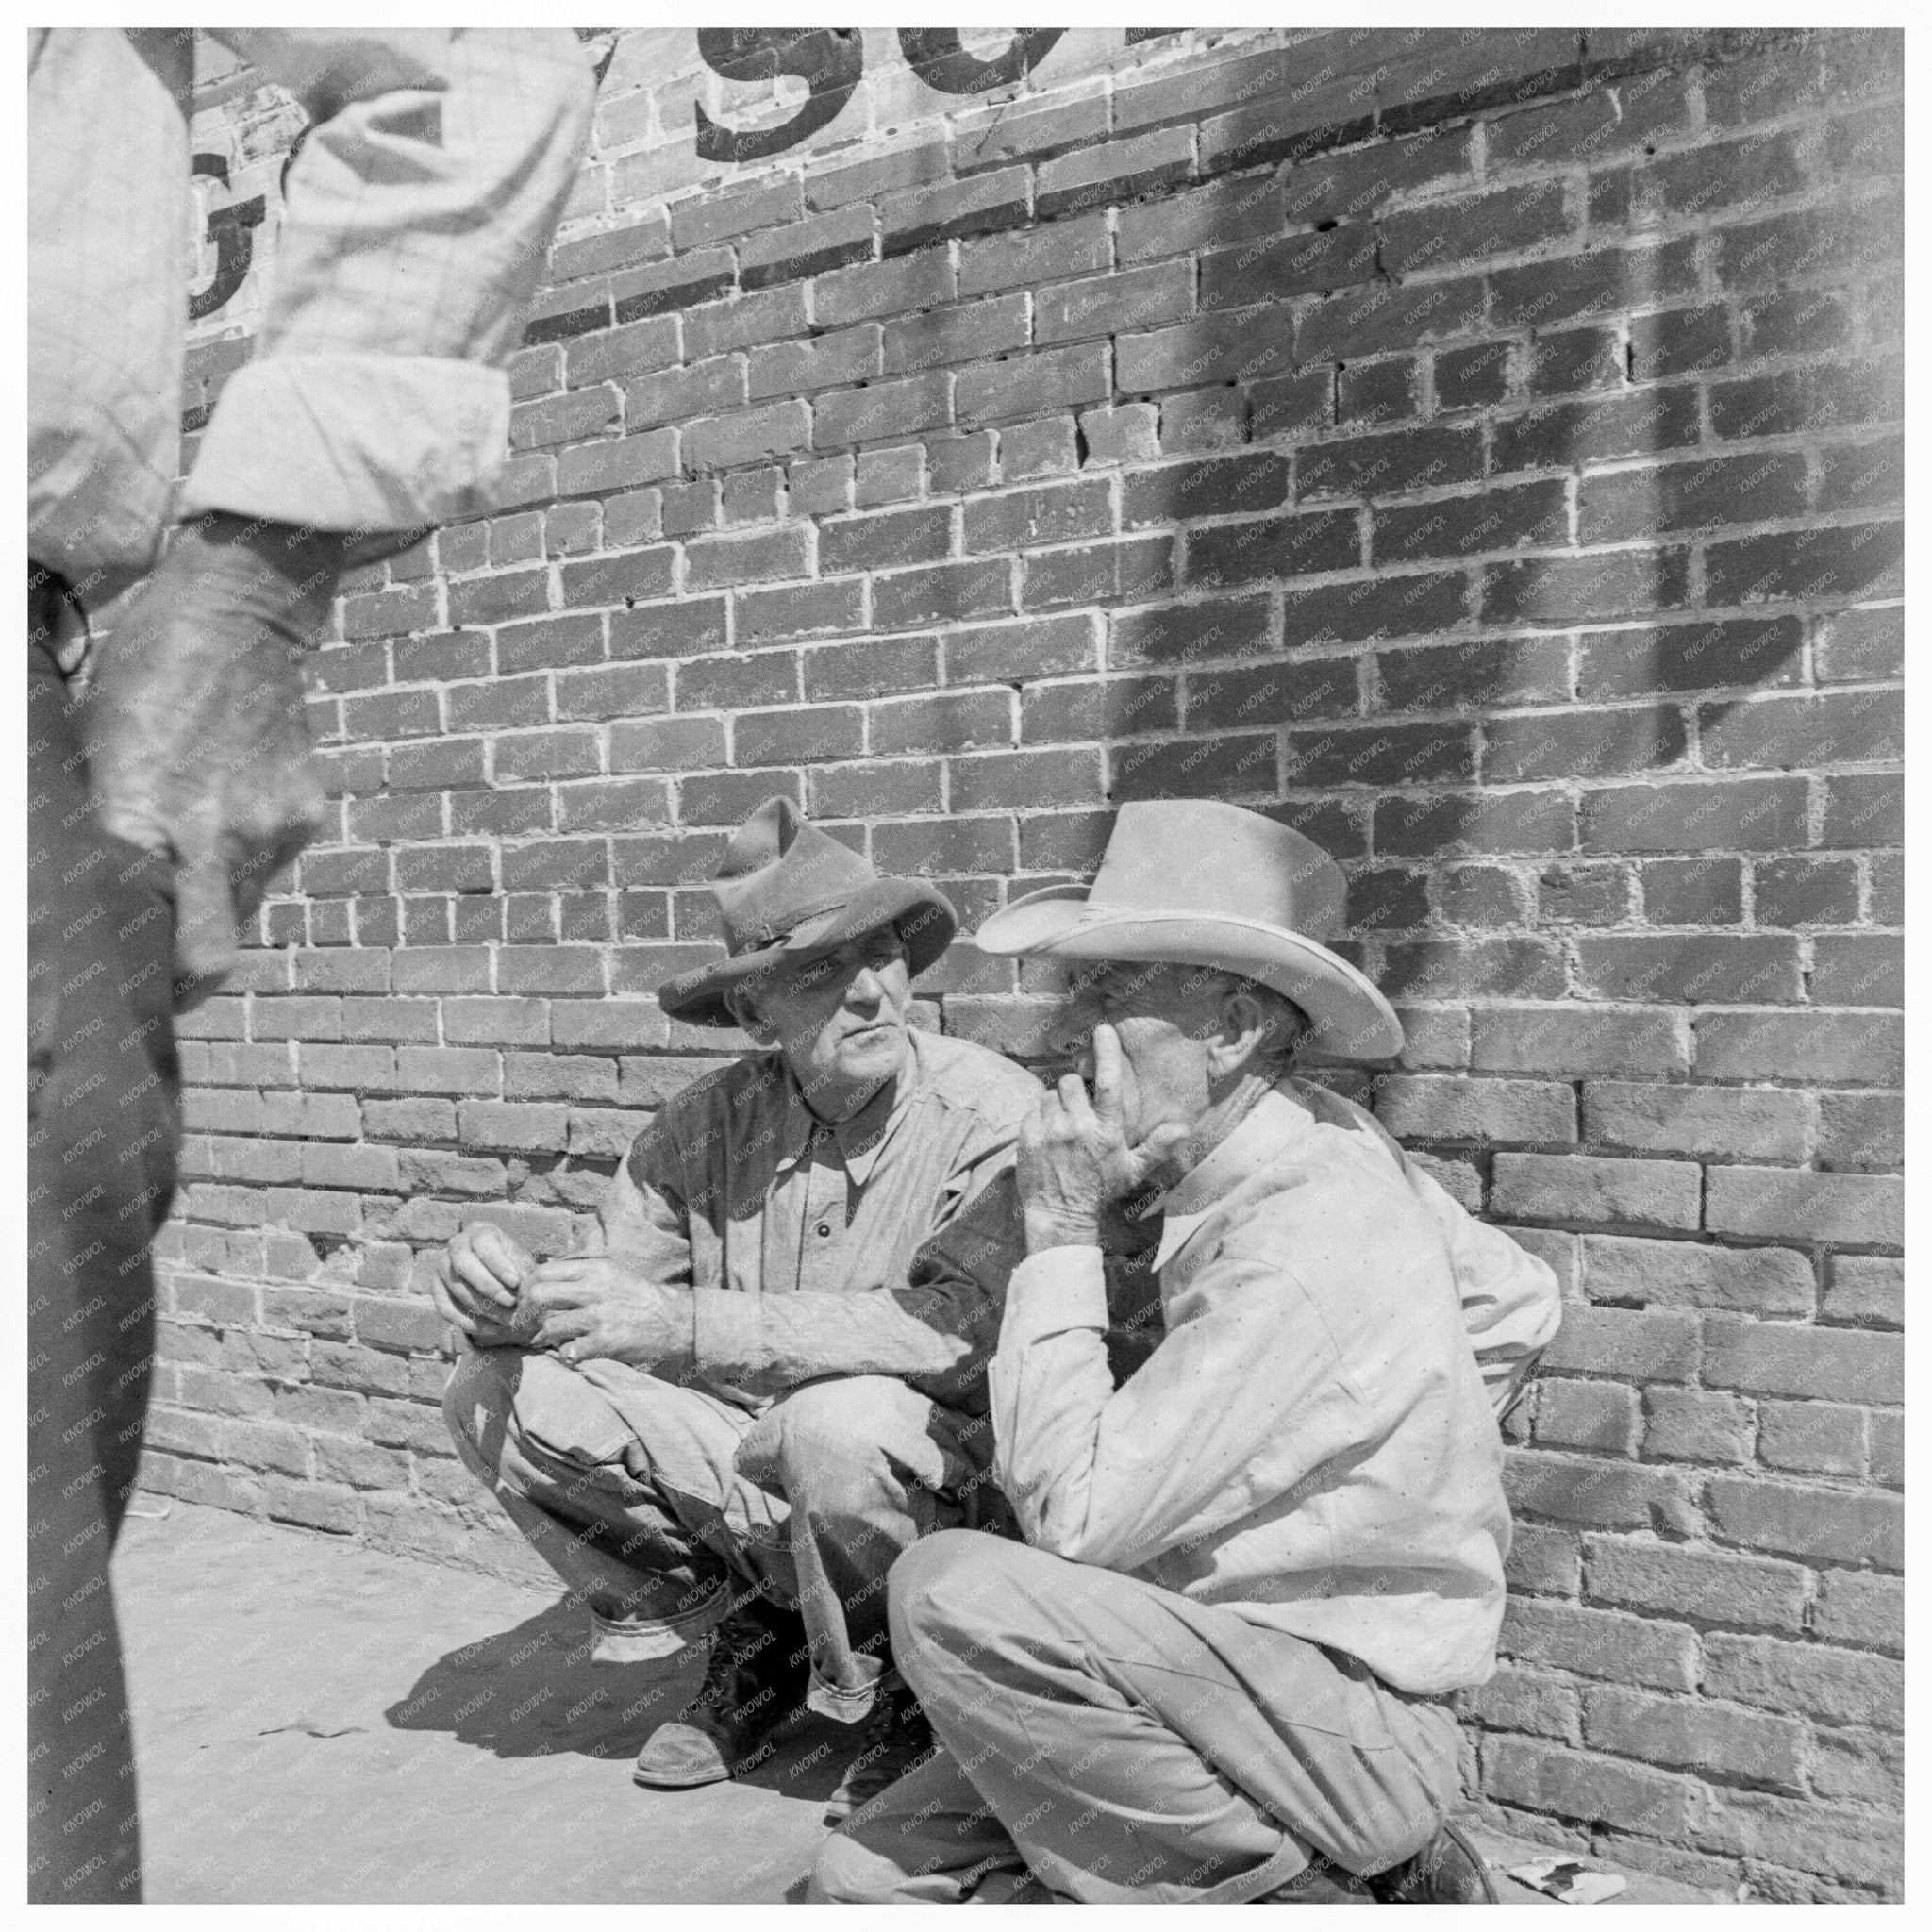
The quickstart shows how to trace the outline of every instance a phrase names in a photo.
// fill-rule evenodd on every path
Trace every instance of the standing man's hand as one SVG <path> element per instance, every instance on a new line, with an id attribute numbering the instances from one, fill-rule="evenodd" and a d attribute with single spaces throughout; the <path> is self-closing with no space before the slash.
<path id="1" fill-rule="evenodd" d="M 1127 1143 L 1121 1093 L 1121 1046 L 1116 1029 L 1103 1023 L 1093 1032 L 1094 1091 L 1091 1102 L 1078 1074 L 1068 1074 L 1041 1100 L 1036 1116 L 1020 1133 L 1017 1178 L 1030 1254 L 1058 1245 L 1097 1245 L 1103 1207 L 1139 1190 L 1152 1180 L 1188 1135 L 1181 1123 L 1164 1124 L 1137 1146 Z"/>
<path id="2" fill-rule="evenodd" d="M 143 850 L 162 852 L 174 864 L 176 1004 L 191 1007 L 213 990 L 234 962 L 238 932 L 258 908 L 272 877 L 313 838 L 325 820 L 325 798 L 310 755 L 300 664 L 306 650 L 325 633 L 346 539 L 213 512 L 182 528 L 106 645 L 85 725 L 91 778 L 104 828 Z"/>
<path id="3" fill-rule="evenodd" d="M 481 1348 L 506 1346 L 526 1341 L 527 1317 L 519 1322 L 519 1291 L 537 1266 L 536 1258 L 508 1233 L 491 1223 L 478 1222 L 460 1230 L 448 1243 L 443 1257 L 431 1276 L 432 1297 L 441 1316 Z"/>

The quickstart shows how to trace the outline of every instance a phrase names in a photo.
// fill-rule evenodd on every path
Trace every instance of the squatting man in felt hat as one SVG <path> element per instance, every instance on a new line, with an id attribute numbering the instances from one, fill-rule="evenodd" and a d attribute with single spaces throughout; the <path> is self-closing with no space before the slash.
<path id="1" fill-rule="evenodd" d="M 1017 900 L 977 933 L 982 950 L 1059 960 L 1071 978 L 1065 1037 L 1081 1056 L 1022 1134 L 1015 1180 L 1026 1257 L 1011 1269 L 990 1380 L 999 1474 L 1025 1541 L 940 1532 L 906 1551 L 890 1574 L 891 1650 L 942 1747 L 826 1840 L 811 1883 L 815 1899 L 1443 1902 L 1493 1898 L 1479 1857 L 1445 1821 L 1459 1793 L 1458 1728 L 1445 1698 L 1491 1674 L 1509 1536 L 1497 1415 L 1558 1322 L 1552 1271 L 1456 1205 L 1362 1110 L 1290 1073 L 1297 1051 L 1377 1060 L 1400 1050 L 1399 1020 L 1373 982 L 1322 941 L 1342 926 L 1344 882 L 1334 862 L 1297 832 L 1224 803 L 1180 801 L 1124 807 L 1092 888 L 1058 887 Z M 1118 1387 L 1108 1359 L 1107 1218 L 1124 1203 L 1152 1241 L 1162 1332 L 1150 1356 Z"/>
<path id="2" fill-rule="evenodd" d="M 658 993 L 672 1018 L 748 1032 L 756 1049 L 682 1089 L 640 1135 L 608 1189 L 591 1253 L 539 1263 L 501 1228 L 473 1224 L 449 1243 L 438 1306 L 475 1346 L 456 1365 L 444 1407 L 461 1456 L 594 1616 L 593 1658 L 625 1666 L 646 1703 L 697 1643 L 710 1648 L 696 1702 L 646 1741 L 635 1772 L 640 1784 L 677 1790 L 724 1779 L 755 1759 L 800 1704 L 868 1730 L 830 1809 L 836 1815 L 894 1778 L 930 1744 L 914 1700 L 888 1672 L 885 1576 L 895 1555 L 936 1527 L 1008 1522 L 991 1466 L 984 1371 L 998 1331 L 998 1303 L 960 1268 L 914 1257 L 1013 1159 L 1017 1134 L 1042 1092 L 1036 1078 L 988 1048 L 908 1027 L 910 981 L 942 956 L 958 927 L 949 901 L 925 882 L 888 877 L 775 798 L 735 833 L 713 884 L 729 956 L 675 977 Z"/>

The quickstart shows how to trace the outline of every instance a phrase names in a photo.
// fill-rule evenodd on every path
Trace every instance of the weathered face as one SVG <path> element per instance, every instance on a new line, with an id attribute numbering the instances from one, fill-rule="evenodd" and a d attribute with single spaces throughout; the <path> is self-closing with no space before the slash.
<path id="1" fill-rule="evenodd" d="M 1121 1043 L 1123 1125 L 1130 1145 L 1143 1141 L 1156 1128 L 1174 1121 L 1191 1126 L 1211 1105 L 1209 1044 L 1221 1033 L 1226 998 L 1225 978 L 1212 970 L 1190 966 L 1097 962 L 1074 968 L 1055 1029 L 1056 1042 L 1074 1054 L 1078 1072 L 1091 1085 L 1094 1069 L 1092 1033 L 1101 1023 L 1113 1026 Z"/>
<path id="2" fill-rule="evenodd" d="M 898 1074 L 908 1050 L 906 1014 L 911 993 L 908 953 L 896 931 L 888 927 L 856 940 L 836 953 L 759 982 L 755 997 L 757 1018 L 785 1057 L 808 1103 L 824 1118 L 838 1118 L 853 1104 Z"/>

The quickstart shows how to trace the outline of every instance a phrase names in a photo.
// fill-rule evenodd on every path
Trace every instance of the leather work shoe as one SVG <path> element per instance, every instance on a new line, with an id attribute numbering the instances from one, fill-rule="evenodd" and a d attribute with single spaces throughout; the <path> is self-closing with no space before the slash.
<path id="1" fill-rule="evenodd" d="M 1385 1903 L 1499 1903 L 1498 1895 L 1481 1855 L 1457 1826 L 1445 1823 L 1427 1845 L 1412 1857 L 1371 1878 L 1368 1883 L 1377 1901 Z"/>
<path id="2" fill-rule="evenodd" d="M 799 1707 L 809 1676 L 809 1664 L 799 1617 L 755 1598 L 719 1624 L 708 1669 L 697 1697 L 682 1720 L 658 1727 L 642 1749 L 632 1773 L 636 1784 L 660 1790 L 690 1789 L 727 1779 L 763 1757 L 776 1733 Z"/>
<path id="3" fill-rule="evenodd" d="M 902 1685 L 881 1694 L 862 1734 L 859 1748 L 825 1805 L 823 1821 L 828 1825 L 840 1824 L 929 1757 L 936 1748 L 930 1724 L 911 1690 Z"/>

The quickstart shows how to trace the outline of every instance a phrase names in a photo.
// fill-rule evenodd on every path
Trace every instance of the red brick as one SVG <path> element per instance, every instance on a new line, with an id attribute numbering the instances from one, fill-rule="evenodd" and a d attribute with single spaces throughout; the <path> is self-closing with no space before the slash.
<path id="1" fill-rule="evenodd" d="M 1187 575 L 1190 584 L 1212 588 L 1271 578 L 1353 569 L 1362 560 L 1359 518 L 1353 510 L 1306 512 L 1286 517 L 1258 518 L 1191 530 L 1188 540 Z"/>
<path id="2" fill-rule="evenodd" d="M 1493 1797 L 1589 1823 L 1620 1824 L 1653 1839 L 1680 1840 L 1691 1834 L 1704 1815 L 1707 1798 L 1703 1788 L 1688 1779 L 1640 1770 L 1615 1759 L 1571 1751 L 1552 1744 L 1505 1737 L 1492 1740 L 1485 1748 L 1485 1788 Z"/>
<path id="3" fill-rule="evenodd" d="M 1363 291 L 1338 294 L 1317 302 L 1300 314 L 1295 327 L 1292 361 L 1298 365 L 1348 359 L 1380 352 L 1409 349 L 1423 342 L 1464 333 L 1480 324 L 1486 305 L 1484 283 L 1478 276 L 1409 283 L 1376 282 Z"/>
<path id="4" fill-rule="evenodd" d="M 1853 1403 L 1896 1403 L 1902 1400 L 1903 1353 L 1898 1337 L 1854 1329 L 1822 1328 L 1715 1317 L 1707 1324 L 1705 1379 L 1714 1385 L 1774 1394 L 1832 1399 Z"/>
<path id="5" fill-rule="evenodd" d="M 1579 984 L 1597 996 L 1620 1000 L 1657 999 L 1699 1004 L 1753 1004 L 1800 998 L 1801 979 L 1795 939 L 1773 935 L 1704 935 L 1651 938 L 1585 935 L 1576 940 Z"/>
<path id="6" fill-rule="evenodd" d="M 995 362 L 965 364 L 958 370 L 954 393 L 955 419 L 963 425 L 1031 417 L 1072 405 L 1107 400 L 1110 392 L 1108 346 L 1104 343 L 1081 343 Z M 1131 388 L 1123 374 L 1119 387 Z"/>
<path id="7" fill-rule="evenodd" d="M 1035 341 L 1044 344 L 1087 340 L 1122 332 L 1140 332 L 1185 316 L 1191 306 L 1193 283 L 1190 265 L 1184 261 L 1158 263 L 1040 290 L 1034 296 L 1033 330 Z"/>
<path id="8" fill-rule="evenodd" d="M 873 592 L 874 624 L 877 629 L 899 629 L 1008 611 L 1011 607 L 1010 566 L 1005 558 L 937 564 L 881 575 L 874 579 Z"/>
<path id="9" fill-rule="evenodd" d="M 1637 1391 L 1623 1385 L 1566 1380 L 1543 1375 L 1537 1384 L 1534 1434 L 1537 1444 L 1604 1451 L 1627 1457 L 1635 1453 L 1640 1426 Z"/>
<path id="10" fill-rule="evenodd" d="M 1366 223 L 1325 229 L 1261 238 L 1236 246 L 1213 251 L 1199 257 L 1200 306 L 1205 310 L 1244 308 L 1300 293 L 1328 293 L 1374 282 L 1378 272 L 1378 230 Z"/>
<path id="11" fill-rule="evenodd" d="M 1690 780 L 1592 790 L 1584 795 L 1580 831 L 1584 850 L 1593 852 L 1652 852 L 1733 850 L 1781 850 L 1805 841 L 1807 810 L 1807 788 L 1800 778 L 1739 779 L 1707 781 Z"/>
<path id="12" fill-rule="evenodd" d="M 1902 1728 L 1903 1677 L 1900 1666 L 1886 1658 L 1821 1645 L 1786 1642 L 1774 1639 L 1714 1634 L 1706 1641 L 1704 1693 L 1774 1710 L 1806 1713 L 1834 1724 L 1864 1723 L 1890 1729 Z"/>
<path id="13" fill-rule="evenodd" d="M 1591 1748 L 1674 1769 L 1741 1779 L 1793 1792 L 1805 1790 L 1803 1762 L 1804 1726 L 1795 1720 L 1757 1715 L 1687 1699 L 1666 1699 L 1607 1685 L 1587 1692 L 1584 1705 L 1584 1739 Z"/>
<path id="14" fill-rule="evenodd" d="M 677 475 L 676 432 L 669 428 L 631 434 L 618 441 L 581 445 L 559 452 L 558 459 L 556 493 L 560 496 L 605 494 Z M 507 614 L 525 614 L 542 606 L 537 603 Z M 459 615 L 453 603 L 452 619 L 457 622 L 468 621 Z"/>
<path id="15" fill-rule="evenodd" d="M 968 502 L 964 513 L 964 546 L 968 553 L 1017 549 L 1106 534 L 1113 528 L 1112 487 L 1105 478 L 1085 478 L 1029 490 L 1009 491 Z"/>
<path id="16" fill-rule="evenodd" d="M 1818 1599 L 1812 1607 L 1811 1633 L 1826 1641 L 1900 1653 L 1904 1646 L 1904 1587 L 1898 1579 L 1855 1571 L 1830 1571 L 1821 1575 Z"/>
<path id="17" fill-rule="evenodd" d="M 1244 735 L 1193 739 L 1167 744 L 1131 744 L 1113 747 L 1109 758 L 1109 798 L 1118 803 L 1132 799 L 1206 795 L 1267 795 L 1274 790 L 1276 751 L 1274 736 Z"/>
<path id="18" fill-rule="evenodd" d="M 1567 1305 L 1561 1326 L 1545 1352 L 1542 1364 L 1547 1371 L 1615 1375 L 1641 1382 L 1688 1382 L 1696 1374 L 1700 1357 L 1699 1325 L 1694 1314 L 1673 1311 L 1636 1311 Z"/>
<path id="19" fill-rule="evenodd" d="M 855 391 L 822 393 L 814 403 L 813 448 L 823 451 L 853 443 L 873 442 L 942 426 L 953 421 L 954 375 L 950 370 L 935 370 L 914 376 L 874 383 Z"/>
<path id="20" fill-rule="evenodd" d="M 908 253 L 951 237 L 981 234 L 1024 224 L 1028 215 L 1031 191 L 1027 169 L 1016 166 L 954 182 L 942 182 L 889 193 L 880 202 L 883 250 L 888 257 Z"/>
<path id="21" fill-rule="evenodd" d="M 1764 600 L 1874 599 L 1899 593 L 1904 548 L 1903 525 L 1890 521 L 1839 528 L 1814 529 L 1711 544 L 1707 553 L 1707 594 L 1713 603 L 1735 604 Z"/>
<path id="22" fill-rule="evenodd" d="M 795 764 L 858 755 L 864 747 L 863 715 L 857 706 L 811 707 L 791 711 L 741 711 L 736 715 L 732 729 L 733 762 L 739 766 Z"/>
<path id="23" fill-rule="evenodd" d="M 952 808 L 960 812 L 1096 806 L 1102 797 L 1099 752 L 1058 750 L 1048 752 L 1012 752 L 952 759 L 950 766 Z"/>
<path id="24" fill-rule="evenodd" d="M 737 587 L 748 582 L 807 576 L 809 573 L 808 531 L 801 527 L 787 526 L 773 530 L 736 536 L 726 535 L 699 538 L 685 545 L 686 585 L 691 589 Z"/>
<path id="25" fill-rule="evenodd" d="M 1751 1461 L 1755 1441 L 1755 1415 L 1751 1405 L 1732 1394 L 1655 1388 L 1642 1391 L 1646 1420 L 1641 1451 L 1645 1460 L 1678 1460 L 1707 1464 L 1740 1464 Z"/>
<path id="26" fill-rule="evenodd" d="M 650 657 L 690 657 L 723 648 L 726 640 L 726 600 L 722 596 L 710 598 L 689 598 L 680 602 L 641 606 L 634 609 L 613 612 L 610 619 L 610 652 L 613 658 Z"/>
<path id="27" fill-rule="evenodd" d="M 1190 730 L 1252 728 L 1356 713 L 1360 706 L 1358 671 L 1355 658 L 1305 658 L 1291 663 L 1190 672 L 1187 681 L 1187 714 Z"/>
<path id="28" fill-rule="evenodd" d="M 1024 558 L 1022 608 L 1037 609 L 1058 604 L 1123 601 L 1135 603 L 1172 589 L 1175 581 L 1174 540 L 1167 535 L 1106 541 L 1079 546 L 1030 553 Z"/>
<path id="29" fill-rule="evenodd" d="M 1583 1676 L 1648 1685 L 1660 1690 L 1691 1690 L 1695 1686 L 1697 1641 L 1689 1625 L 1556 1603 L 1512 1598 L 1507 1606 L 1499 1648 L 1507 1657 L 1562 1669 Z"/>
<path id="30" fill-rule="evenodd" d="M 1592 1301 L 1644 1304 L 1654 1307 L 1701 1307 L 1774 1315 L 1810 1315 L 1814 1301 L 1813 1273 L 1807 1257 L 1788 1250 L 1759 1247 L 1746 1250 L 1617 1237 L 1588 1236 L 1584 1243 L 1588 1293 Z"/>
<path id="31" fill-rule="evenodd" d="M 1009 682 L 1097 668 L 1099 641 L 1098 628 L 1093 616 L 1085 613 L 1007 624 L 972 625 L 946 633 L 942 642 L 946 683 L 956 686 L 981 682 Z"/>
<path id="32" fill-rule="evenodd" d="M 1427 1140 L 1566 1145 L 1575 1140 L 1575 1099 L 1571 1088 L 1552 1082 L 1397 1076 L 1386 1076 L 1377 1083 L 1375 1111 L 1385 1126 L 1399 1137 Z"/>
<path id="33" fill-rule="evenodd" d="M 1131 396 L 1219 382 L 1248 382 L 1285 372 L 1294 361 L 1285 314 L 1274 307 L 1230 309 L 1164 328 L 1123 334 L 1116 340 L 1114 390 L 1122 395 Z M 1095 368 L 1104 371 L 1106 355 L 1096 347 Z"/>
<path id="34" fill-rule="evenodd" d="M 1662 1529 L 1682 1533 L 1688 1513 L 1681 1480 L 1677 1473 L 1623 1461 L 1515 1450 L 1506 1452 L 1505 1488 L 1513 1508 L 1588 1526 Z M 1634 1395 L 1625 1410 L 1616 1411 L 1634 1435 Z"/>
<path id="35" fill-rule="evenodd" d="M 1903 1183 L 1894 1177 L 1850 1174 L 1821 1174 L 1780 1169 L 1739 1166 L 1711 1171 L 1706 1223 L 1714 1232 L 1778 1237 L 1845 1244 L 1899 1246 L 1903 1237 Z"/>
<path id="36" fill-rule="evenodd" d="M 1806 1081 L 1856 1081 L 1887 1086 L 1897 1085 L 1902 1066 L 1902 1035 L 1898 1017 L 1883 1014 L 1765 1013 L 1701 1014 L 1696 1021 L 1698 1072 L 1707 1077 Z"/>
<path id="37" fill-rule="evenodd" d="M 1768 1402 L 1761 1405 L 1757 1451 L 1759 1459 L 1770 1467 L 1793 1473 L 1855 1477 L 1865 1474 L 1868 1451 L 1867 1412 L 1859 1407 L 1819 1402 Z"/>

